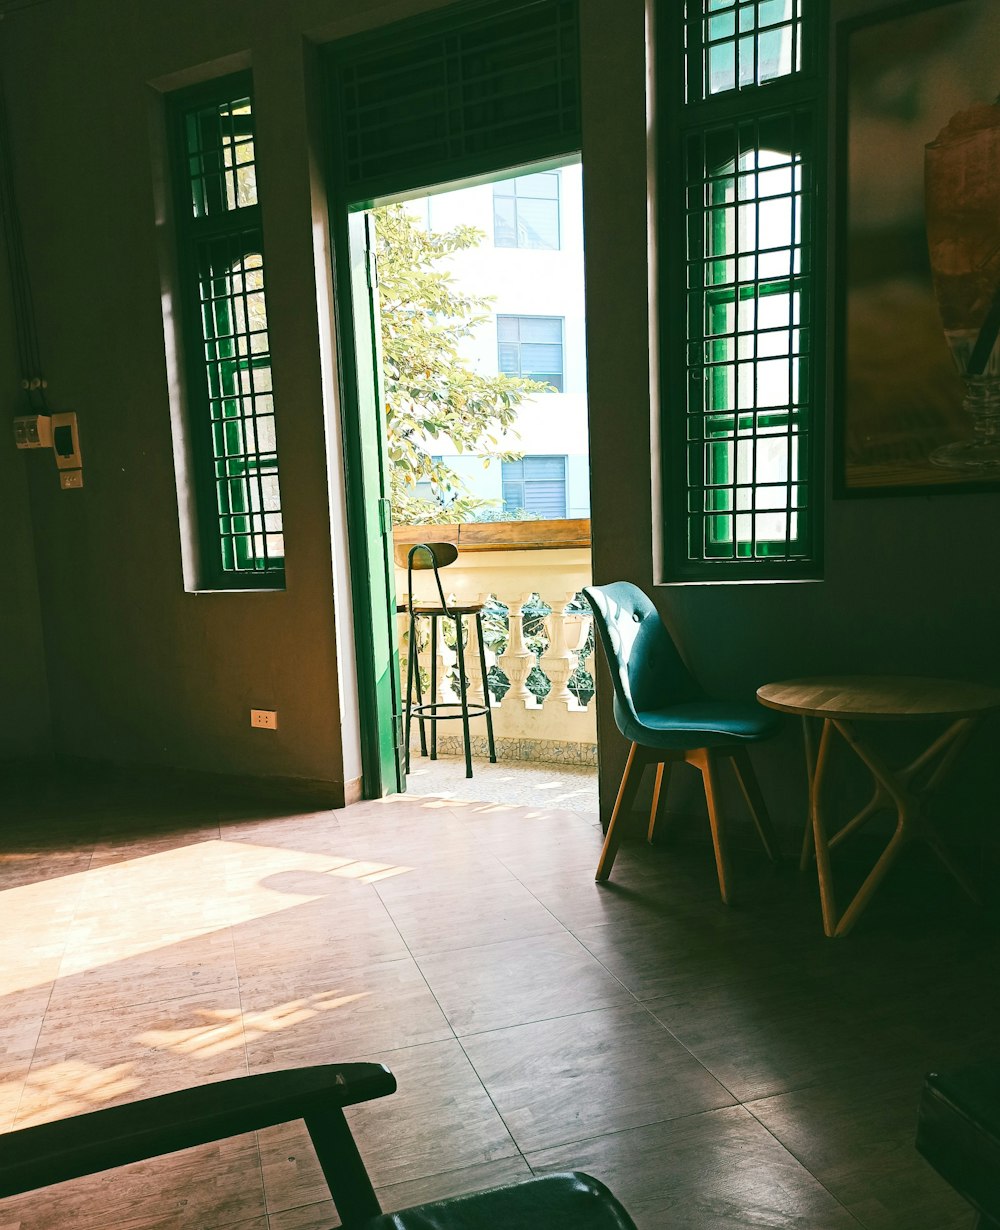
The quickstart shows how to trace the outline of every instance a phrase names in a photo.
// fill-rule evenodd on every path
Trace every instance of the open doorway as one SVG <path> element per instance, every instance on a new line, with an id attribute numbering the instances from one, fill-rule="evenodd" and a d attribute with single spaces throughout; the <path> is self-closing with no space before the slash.
<path id="1" fill-rule="evenodd" d="M 466 780 L 461 723 L 411 728 L 409 788 L 427 794 L 485 801 L 532 803 L 596 812 L 596 732 L 589 658 L 594 649 L 589 616 L 579 590 L 591 580 L 581 167 L 578 159 L 562 159 L 559 164 L 520 168 L 472 185 L 448 186 L 382 203 L 365 213 L 366 264 L 374 270 L 366 299 L 371 321 L 355 320 L 357 346 L 374 354 L 358 357 L 358 373 L 377 382 L 382 479 L 390 507 L 391 532 L 383 543 L 397 563 L 389 584 L 399 608 L 405 601 L 407 581 L 402 562 L 410 545 L 429 541 L 454 543 L 459 557 L 441 577 L 450 600 L 483 606 L 486 673 L 474 652 L 465 652 L 465 675 L 471 705 L 492 708 L 497 764 L 488 763 L 485 719 L 471 719 L 474 778 Z M 424 621 L 415 648 L 423 698 L 447 704 L 459 699 L 458 656 L 451 623 Z M 400 613 L 388 636 L 401 668 L 392 730 L 398 747 L 407 692 L 408 620 Z"/>
<path id="2" fill-rule="evenodd" d="M 574 0 L 489 0 L 481 5 L 455 5 L 341 38 L 323 49 L 331 228 L 343 418 L 343 447 L 364 796 L 374 797 L 405 788 L 402 691 L 399 665 L 394 552 L 393 498 L 383 379 L 375 209 L 387 206 L 429 197 L 430 226 L 452 187 L 480 193 L 483 241 L 468 257 L 500 256 L 499 270 L 511 273 L 531 251 L 520 246 L 521 236 L 545 239 L 551 220 L 554 181 L 535 178 L 559 171 L 560 185 L 582 146 L 578 7 Z M 589 521 L 570 517 L 580 453 L 561 437 L 526 452 L 515 445 L 472 479 L 464 440 L 448 467 L 464 480 L 467 501 L 480 499 L 500 513 L 515 504 L 559 510 L 563 492 L 567 511 L 536 522 L 555 527 L 552 540 L 530 542 L 538 565 L 546 555 L 554 578 L 569 549 L 583 552 L 584 573 L 574 581 L 564 566 L 557 592 L 553 582 L 475 586 L 496 597 L 507 593 L 503 646 L 497 646 L 482 685 L 486 691 L 502 671 L 507 689 L 498 705 L 511 716 L 505 749 L 523 754 L 530 741 L 553 743 L 551 754 L 567 753 L 572 742 L 537 723 L 539 704 L 532 686 L 549 687 L 540 708 L 567 709 L 566 722 L 594 722 L 567 685 L 580 656 L 567 648 L 582 619 L 565 605 L 589 575 Z M 467 337 L 462 345 L 491 356 L 493 377 L 558 376 L 559 350 L 568 378 L 568 322 L 559 342 L 553 322 L 557 308 L 501 303 L 498 295 L 490 344 Z M 458 526 L 460 559 L 471 563 L 490 554 L 473 550 L 473 540 L 504 546 L 503 537 L 533 535 L 533 520 L 491 522 L 484 518 Z M 421 471 L 411 496 L 437 504 L 452 500 L 455 483 Z M 537 641 L 534 629 L 549 607 L 545 636 Z M 534 255 L 555 258 L 561 249 L 543 246 Z M 559 202 L 558 225 L 568 224 L 569 215 Z M 449 568 L 449 585 L 458 587 L 460 574 Z M 550 405 L 570 392 L 548 391 Z M 431 454 L 446 465 L 444 447 Z M 516 552 L 493 551 L 496 560 Z"/>

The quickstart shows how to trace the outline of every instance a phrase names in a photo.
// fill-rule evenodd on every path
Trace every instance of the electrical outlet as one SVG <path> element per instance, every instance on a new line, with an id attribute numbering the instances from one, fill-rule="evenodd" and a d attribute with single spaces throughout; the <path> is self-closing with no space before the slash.
<path id="1" fill-rule="evenodd" d="M 273 730 L 277 729 L 277 711 L 257 709 L 251 709 L 250 714 L 250 721 L 251 727 L 259 729 Z"/>
<path id="2" fill-rule="evenodd" d="M 61 489 L 78 489 L 83 487 L 83 476 L 81 468 L 74 470 L 62 470 L 59 474 Z"/>

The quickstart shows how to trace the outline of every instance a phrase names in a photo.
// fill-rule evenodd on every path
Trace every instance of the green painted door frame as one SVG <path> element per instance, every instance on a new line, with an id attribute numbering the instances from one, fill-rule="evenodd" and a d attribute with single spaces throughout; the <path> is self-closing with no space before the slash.
<path id="1" fill-rule="evenodd" d="M 364 797 L 374 798 L 405 789 L 402 707 L 396 626 L 396 610 L 378 299 L 377 272 L 374 248 L 374 217 L 367 211 L 344 209 L 332 221 L 336 269 L 348 271 L 348 277 L 336 277 L 337 320 L 340 355 L 346 489 L 359 696 Z"/>

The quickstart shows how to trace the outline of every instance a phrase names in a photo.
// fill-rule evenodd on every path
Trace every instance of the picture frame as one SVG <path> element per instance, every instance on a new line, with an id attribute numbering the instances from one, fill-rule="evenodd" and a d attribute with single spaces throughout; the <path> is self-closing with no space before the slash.
<path id="1" fill-rule="evenodd" d="M 940 160 L 926 153 L 927 144 L 948 142 L 953 126 L 991 111 L 1000 91 L 1000 4 L 995 0 L 913 0 L 839 23 L 837 33 L 837 164 L 834 386 L 835 497 L 953 493 L 1000 489 L 1000 468 L 967 446 L 976 436 L 962 375 L 947 341 L 941 311 L 940 246 L 937 284 L 932 274 L 925 195 L 925 158 L 940 180 Z M 995 183 L 1000 204 L 1000 158 Z M 992 356 L 1000 363 L 1000 345 Z"/>

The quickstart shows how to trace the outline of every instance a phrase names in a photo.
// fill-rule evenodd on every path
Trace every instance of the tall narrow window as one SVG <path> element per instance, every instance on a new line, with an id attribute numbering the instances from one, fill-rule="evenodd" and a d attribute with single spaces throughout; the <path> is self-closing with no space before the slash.
<path id="1" fill-rule="evenodd" d="M 283 579 L 284 555 L 261 223 L 257 192 L 252 98 L 249 77 L 242 74 L 172 98 L 174 173 L 177 192 L 182 305 L 188 376 L 187 389 L 201 548 L 201 581 L 206 586 L 225 588 L 271 587 Z"/>
<path id="2" fill-rule="evenodd" d="M 501 373 L 524 376 L 548 384 L 554 392 L 564 391 L 563 317 L 497 315 L 498 367 Z"/>
<path id="3" fill-rule="evenodd" d="M 659 88 L 673 99 L 674 164 L 683 169 L 676 184 L 663 187 L 663 243 L 680 232 L 685 248 L 668 250 L 661 290 L 664 397 L 665 572 L 668 579 L 724 579 L 816 575 L 819 562 L 818 512 L 821 501 L 816 354 L 819 130 L 819 83 L 804 54 L 819 25 L 820 0 L 687 0 L 683 64 L 673 60 L 673 77 L 661 59 Z M 668 311 L 679 296 L 687 301 L 684 314 Z"/>
<path id="4" fill-rule="evenodd" d="M 535 173 L 495 183 L 493 191 L 494 227 L 494 244 L 498 247 L 534 249 L 560 249 L 560 177 L 558 171 Z"/>

